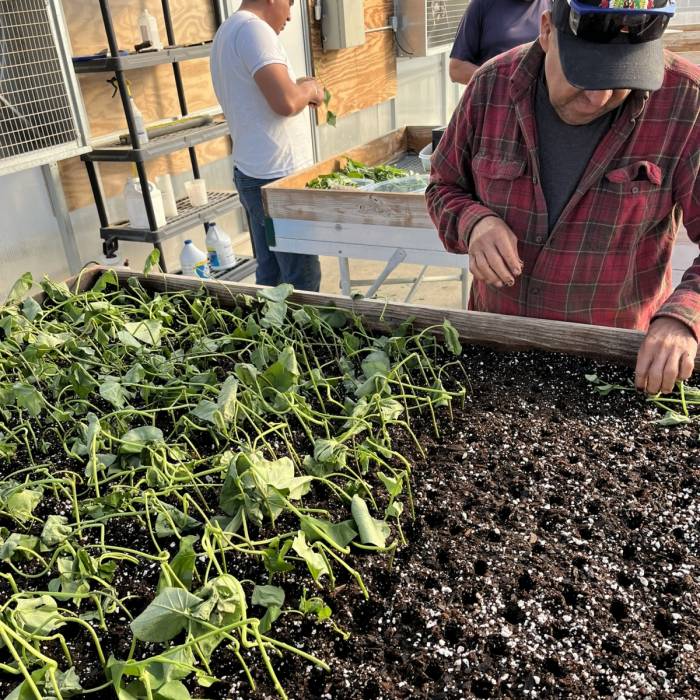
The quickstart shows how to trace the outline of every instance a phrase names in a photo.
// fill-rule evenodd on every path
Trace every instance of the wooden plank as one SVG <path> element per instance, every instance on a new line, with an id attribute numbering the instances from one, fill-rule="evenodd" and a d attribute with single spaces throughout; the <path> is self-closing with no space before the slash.
<path id="1" fill-rule="evenodd" d="M 267 214 L 274 220 L 297 219 L 313 221 L 329 221 L 335 223 L 349 223 L 412 227 L 424 229 L 432 227 L 432 222 L 428 214 L 425 199 L 422 193 L 385 193 L 357 192 L 342 190 L 299 190 L 269 189 L 264 195 Z"/>
<path id="2" fill-rule="evenodd" d="M 690 25 L 683 27 L 677 27 L 666 31 L 663 37 L 663 43 L 665 48 L 676 53 L 682 54 L 686 52 L 700 51 L 700 26 L 696 25 Z"/>
<path id="3" fill-rule="evenodd" d="M 309 28 L 314 74 L 330 92 L 332 96 L 329 108 L 339 117 L 389 100 L 397 95 L 397 81 L 396 60 L 393 33 L 388 30 L 365 33 L 365 45 L 347 49 L 323 52 L 321 40 L 321 23 L 312 19 Z M 366 30 L 388 26 L 394 13 L 393 0 L 364 0 L 364 22 Z M 326 123 L 326 109 L 322 106 L 316 111 L 319 123 Z M 309 11 L 308 16 L 313 18 L 315 0 L 307 0 Z"/>
<path id="4" fill-rule="evenodd" d="M 445 249 L 434 226 L 424 228 L 381 225 L 364 225 L 284 219 L 275 224 L 275 235 L 278 242 L 285 239 L 304 240 L 311 242 L 323 241 L 336 244 L 354 245 L 369 248 L 379 245 L 390 247 L 394 249 L 398 247 L 414 249 L 418 251 L 444 253 Z M 465 260 L 466 255 L 456 256 Z"/>
<path id="5" fill-rule="evenodd" d="M 388 303 L 378 300 L 352 299 L 340 296 L 308 292 L 294 292 L 289 299 L 293 302 L 323 307 L 331 306 L 352 311 L 361 316 L 371 328 L 387 330 L 411 318 L 418 329 L 442 324 L 446 318 L 453 324 L 464 342 L 495 347 L 504 350 L 540 350 L 593 357 L 633 364 L 645 334 L 639 331 L 540 319 L 447 309 L 440 309 L 400 303 Z M 233 305 L 237 294 L 257 295 L 260 286 L 212 280 L 200 280 L 174 275 L 152 274 L 147 277 L 139 273 L 117 270 L 116 274 L 123 281 L 132 276 L 138 278 L 147 290 L 159 292 L 205 289 L 225 306 Z M 695 362 L 696 369 L 700 369 L 700 355 Z"/>
<path id="6" fill-rule="evenodd" d="M 406 150 L 418 153 L 423 147 L 432 142 L 432 131 L 434 127 L 426 126 L 408 126 L 406 129 L 406 136 L 407 146 Z"/>

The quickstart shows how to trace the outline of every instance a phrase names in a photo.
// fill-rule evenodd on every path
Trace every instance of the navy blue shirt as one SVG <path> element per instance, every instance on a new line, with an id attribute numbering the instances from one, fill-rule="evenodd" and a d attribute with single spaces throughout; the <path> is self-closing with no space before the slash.
<path id="1" fill-rule="evenodd" d="M 540 19 L 545 10 L 551 9 L 550 0 L 471 0 L 460 23 L 450 57 L 480 65 L 495 56 L 516 46 L 533 41 L 539 35 Z"/>

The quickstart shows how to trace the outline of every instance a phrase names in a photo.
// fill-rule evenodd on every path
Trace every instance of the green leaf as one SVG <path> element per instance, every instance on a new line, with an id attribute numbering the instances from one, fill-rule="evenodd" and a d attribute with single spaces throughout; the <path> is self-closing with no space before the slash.
<path id="1" fill-rule="evenodd" d="M 462 346 L 459 340 L 459 334 L 449 320 L 445 319 L 442 326 L 445 341 L 448 348 L 453 355 L 459 356 L 462 352 Z"/>
<path id="2" fill-rule="evenodd" d="M 30 385 L 21 383 L 15 383 L 12 388 L 13 395 L 17 406 L 26 410 L 34 417 L 38 416 L 41 412 L 44 405 L 42 394 L 34 387 Z"/>
<path id="3" fill-rule="evenodd" d="M 314 581 L 317 583 L 322 575 L 331 575 L 326 561 L 322 555 L 315 550 L 308 543 L 303 532 L 299 530 L 293 541 L 292 548 L 306 563 Z"/>
<path id="4" fill-rule="evenodd" d="M 72 528 L 68 523 L 68 517 L 57 515 L 49 515 L 44 526 L 40 537 L 42 544 L 51 549 L 65 541 L 72 534 Z"/>
<path id="5" fill-rule="evenodd" d="M 63 624 L 61 615 L 58 611 L 56 600 L 49 595 L 42 595 L 37 597 L 27 598 L 15 598 L 16 609 L 12 617 L 19 629 L 31 635 L 48 636 Z"/>
<path id="6" fill-rule="evenodd" d="M 191 700 L 191 696 L 185 685 L 180 680 L 172 680 L 158 688 L 154 695 L 154 700 Z"/>
<path id="7" fill-rule="evenodd" d="M 108 285 L 111 285 L 118 288 L 119 286 L 119 282 L 115 270 L 109 269 L 102 274 L 94 285 L 91 290 L 94 293 L 102 293 Z"/>
<path id="8" fill-rule="evenodd" d="M 3 540 L 5 541 L 0 541 L 0 561 L 9 561 L 15 559 L 15 554 L 17 554 L 17 560 L 21 557 L 25 559 L 29 559 L 33 556 L 28 552 L 36 552 L 39 547 L 39 538 L 35 536 L 17 533 L 12 533 Z"/>
<path id="9" fill-rule="evenodd" d="M 324 91 L 323 104 L 327 107 L 330 101 L 332 96 L 328 89 L 324 87 Z"/>
<path id="10" fill-rule="evenodd" d="M 285 573 L 294 570 L 294 565 L 290 562 L 286 560 L 286 555 L 291 548 L 293 543 L 291 539 L 286 539 L 280 548 L 280 540 L 276 536 L 270 543 L 267 549 L 263 550 L 263 558 L 266 570 L 273 575 L 277 573 Z"/>
<path id="11" fill-rule="evenodd" d="M 331 541 L 341 548 L 345 548 L 351 541 L 357 537 L 358 533 L 353 520 L 347 520 L 334 524 L 322 519 L 315 518 L 311 516 L 305 515 L 300 518 L 301 527 L 309 542 L 313 543 L 323 538 L 324 534 L 326 539 Z"/>
<path id="12" fill-rule="evenodd" d="M 218 426 L 217 416 L 219 413 L 218 405 L 209 399 L 202 399 L 191 412 L 192 415 L 202 421 L 211 423 Z"/>
<path id="13" fill-rule="evenodd" d="M 236 408 L 238 403 L 238 398 L 237 398 L 239 382 L 237 378 L 233 376 L 229 376 L 225 381 L 221 388 L 217 402 L 217 408 L 225 420 L 230 422 L 235 419 L 237 412 Z"/>
<path id="14" fill-rule="evenodd" d="M 154 267 L 159 267 L 160 259 L 160 251 L 155 247 L 150 253 L 146 259 L 143 271 L 143 275 L 148 275 Z"/>
<path id="15" fill-rule="evenodd" d="M 5 304 L 8 305 L 22 301 L 30 291 L 34 283 L 33 278 L 31 273 L 25 272 L 13 285 L 6 299 Z"/>
<path id="16" fill-rule="evenodd" d="M 123 346 L 138 349 L 142 347 L 141 343 L 135 338 L 132 334 L 125 330 L 120 330 L 117 334 L 118 339 Z"/>
<path id="17" fill-rule="evenodd" d="M 395 498 L 401 494 L 403 490 L 403 479 L 401 475 L 395 478 L 387 475 L 382 472 L 378 472 L 377 475 L 388 491 L 391 498 Z"/>
<path id="18" fill-rule="evenodd" d="M 11 494 L 7 499 L 5 503 L 5 508 L 13 518 L 21 522 L 25 522 L 31 519 L 33 511 L 40 502 L 42 498 L 42 491 L 30 489 L 22 489 Z"/>
<path id="19" fill-rule="evenodd" d="M 119 381 L 109 380 L 100 385 L 99 392 L 101 397 L 117 408 L 120 409 L 124 407 L 128 402 L 129 395 Z"/>
<path id="20" fill-rule="evenodd" d="M 195 535 L 190 535 L 181 538 L 179 549 L 172 561 L 168 562 L 168 567 L 182 584 L 187 591 L 191 589 L 195 569 L 196 555 L 194 549 L 194 544 L 198 541 L 199 537 Z M 178 587 L 177 583 L 172 577 L 168 569 L 163 568 L 157 587 L 156 592 L 159 593 L 167 587 Z"/>
<path id="21" fill-rule="evenodd" d="M 390 361 L 386 353 L 381 350 L 374 350 L 364 358 L 361 364 L 365 377 L 369 379 L 377 375 L 384 377 L 390 372 Z"/>
<path id="22" fill-rule="evenodd" d="M 147 319 L 125 324 L 125 330 L 137 340 L 147 345 L 156 346 L 160 345 L 162 329 L 162 322 L 154 319 Z"/>
<path id="23" fill-rule="evenodd" d="M 156 519 L 155 530 L 157 536 L 161 538 L 169 537 L 175 535 L 179 536 L 182 533 L 198 528 L 201 523 L 175 507 L 159 501 L 158 506 L 159 512 Z"/>
<path id="24" fill-rule="evenodd" d="M 299 376 L 299 371 L 296 356 L 292 346 L 286 346 L 280 354 L 276 362 L 274 363 L 262 374 L 262 378 L 270 385 L 280 392 L 285 393 L 289 391 L 298 384 Z"/>
<path id="25" fill-rule="evenodd" d="M 259 289 L 257 293 L 258 298 L 264 299 L 273 302 L 283 302 L 293 293 L 294 289 L 291 284 L 284 283 L 272 288 Z"/>
<path id="26" fill-rule="evenodd" d="M 265 312 L 261 320 L 261 326 L 265 328 L 278 328 L 283 327 L 286 322 L 287 306 L 286 302 L 268 302 Z"/>
<path id="27" fill-rule="evenodd" d="M 336 126 L 337 122 L 337 115 L 333 112 L 329 110 L 328 109 L 326 116 L 326 122 L 329 126 L 334 127 Z"/>
<path id="28" fill-rule="evenodd" d="M 24 301 L 22 308 L 22 311 L 25 317 L 30 321 L 34 321 L 39 314 L 40 314 L 42 310 L 40 305 L 31 297 L 27 297 Z"/>
<path id="29" fill-rule="evenodd" d="M 63 697 L 69 697 L 82 694 L 84 690 L 81 685 L 79 677 L 74 667 L 71 667 L 64 672 L 60 671 L 56 671 L 56 681 L 59 689 Z"/>
<path id="30" fill-rule="evenodd" d="M 152 426 L 141 426 L 141 427 L 130 430 L 120 438 L 125 444 L 120 444 L 120 452 L 127 454 L 139 454 L 146 445 L 153 444 L 163 443 L 163 433 L 159 428 Z"/>
<path id="31" fill-rule="evenodd" d="M 150 642 L 166 642 L 171 640 L 188 625 L 193 611 L 202 603 L 202 599 L 183 589 L 170 587 L 163 590 L 138 617 L 131 622 L 130 627 L 135 637 L 141 641 Z"/>
<path id="32" fill-rule="evenodd" d="M 352 497 L 351 510 L 354 519 L 359 531 L 361 542 L 364 544 L 369 544 L 381 548 L 386 547 L 386 541 L 391 532 L 389 525 L 382 520 L 377 520 L 370 515 L 367 505 L 361 497 L 356 494 Z"/>
<path id="33" fill-rule="evenodd" d="M 123 377 L 123 381 L 129 384 L 142 384 L 146 376 L 146 372 L 143 366 L 139 363 L 135 363 L 127 372 Z"/>
<path id="34" fill-rule="evenodd" d="M 692 422 L 692 418 L 689 417 L 672 410 L 667 410 L 663 418 L 658 420 L 654 421 L 655 424 L 666 427 L 671 427 L 673 426 Z"/>
<path id="35" fill-rule="evenodd" d="M 255 585 L 251 600 L 252 604 L 264 607 L 276 606 L 280 608 L 284 605 L 285 597 L 285 593 L 283 589 L 279 587 L 270 585 Z"/>

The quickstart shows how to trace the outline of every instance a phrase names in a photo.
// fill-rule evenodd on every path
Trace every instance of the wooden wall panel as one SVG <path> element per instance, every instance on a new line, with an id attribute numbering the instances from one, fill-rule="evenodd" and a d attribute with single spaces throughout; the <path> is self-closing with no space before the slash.
<path id="1" fill-rule="evenodd" d="M 329 107 L 339 117 L 386 101 L 396 96 L 397 90 L 396 60 L 393 33 L 389 30 L 367 33 L 365 44 L 354 48 L 322 52 L 320 22 L 313 21 L 310 29 L 312 52 L 315 75 L 333 95 Z M 393 0 L 364 0 L 365 29 L 386 27 L 393 12 Z M 319 122 L 326 123 L 326 110 L 322 107 L 317 110 Z M 309 15 L 313 18 L 313 0 L 309 1 Z"/>
<path id="2" fill-rule="evenodd" d="M 127 72 L 134 98 L 147 123 L 179 117 L 180 111 L 171 65 L 151 67 Z M 114 74 L 102 73 L 78 76 L 89 122 L 92 138 L 127 130 L 121 101 L 118 95 L 112 98 L 113 88 L 105 82 Z M 107 47 L 107 40 L 102 21 L 98 0 L 62 0 L 74 55 L 92 54 Z M 210 40 L 216 32 L 212 0 L 170 0 L 175 37 L 178 44 L 187 44 Z M 163 44 L 167 43 L 161 3 L 157 0 L 109 0 L 119 47 L 130 51 L 140 40 L 138 18 L 145 6 L 157 19 Z M 191 113 L 218 104 L 211 83 L 208 58 L 180 63 L 188 108 Z M 93 205 L 94 201 L 84 165 L 79 159 L 71 159 L 59 164 L 69 209 Z M 168 171 L 174 175 L 191 169 L 187 150 L 147 163 L 149 179 Z M 131 170 L 129 165 L 103 164 L 100 169 L 106 197 L 119 195 Z M 229 139 L 219 139 L 197 147 L 200 163 L 205 164 L 225 157 L 231 152 Z"/>

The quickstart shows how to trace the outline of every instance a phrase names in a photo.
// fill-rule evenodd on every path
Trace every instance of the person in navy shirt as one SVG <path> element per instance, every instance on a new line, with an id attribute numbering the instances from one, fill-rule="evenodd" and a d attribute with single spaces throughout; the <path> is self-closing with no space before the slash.
<path id="1" fill-rule="evenodd" d="M 543 12 L 550 9 L 550 0 L 471 0 L 460 23 L 450 56 L 449 73 L 451 80 L 456 83 L 467 84 L 478 67 L 491 58 L 516 46 L 533 41 L 538 37 L 540 29 L 540 19 Z"/>

